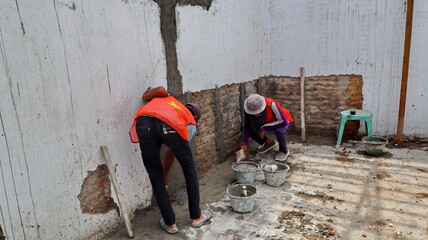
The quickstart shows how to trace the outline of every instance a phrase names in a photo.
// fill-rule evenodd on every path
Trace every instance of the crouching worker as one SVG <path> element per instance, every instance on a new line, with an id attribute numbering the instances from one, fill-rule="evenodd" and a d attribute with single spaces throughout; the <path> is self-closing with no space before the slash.
<path id="1" fill-rule="evenodd" d="M 162 217 L 160 224 L 165 231 L 171 234 L 178 233 L 175 216 L 164 182 L 163 169 L 160 157 L 160 151 L 162 143 L 168 146 L 177 159 L 181 166 L 185 179 L 187 190 L 188 200 L 188 204 L 192 227 L 200 227 L 208 221 L 213 215 L 212 211 L 208 210 L 201 210 L 200 205 L 200 198 L 198 177 L 195 163 L 193 159 L 191 149 L 188 141 L 196 131 L 197 122 L 201 116 L 199 108 L 196 104 L 188 103 L 184 105 L 172 96 L 168 96 L 166 90 L 162 87 L 158 87 L 154 89 L 148 89 L 142 97 L 151 95 L 151 100 L 139 109 L 135 115 L 133 124 L 130 131 L 131 141 L 135 143 L 139 142 L 144 165 L 147 171 Z"/>
<path id="2" fill-rule="evenodd" d="M 258 94 L 252 94 L 245 100 L 244 104 L 245 116 L 243 128 L 243 144 L 240 148 L 244 150 L 245 155 L 248 156 L 249 152 L 249 138 L 251 138 L 262 146 L 258 149 L 258 153 L 264 153 L 275 148 L 279 144 L 279 152 L 275 155 L 275 160 L 280 161 L 284 161 L 288 158 L 289 154 L 287 147 L 287 132 L 293 121 L 289 111 L 282 107 L 280 103 L 270 98 L 264 97 Z M 267 138 L 264 134 L 268 131 L 275 131 L 277 142 L 272 139 Z"/>

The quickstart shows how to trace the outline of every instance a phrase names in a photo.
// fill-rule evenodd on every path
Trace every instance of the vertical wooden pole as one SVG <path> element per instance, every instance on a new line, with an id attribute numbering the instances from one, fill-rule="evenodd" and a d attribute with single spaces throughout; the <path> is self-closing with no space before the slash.
<path id="1" fill-rule="evenodd" d="M 413 10 L 414 0 L 407 0 L 406 20 L 405 37 L 402 73 L 401 90 L 400 94 L 399 113 L 398 117 L 397 130 L 395 141 L 396 144 L 401 144 L 403 140 L 403 136 L 404 118 L 405 114 L 406 96 L 407 92 L 408 72 L 409 68 L 410 50 L 411 42 L 412 28 L 413 14 Z"/>
<path id="2" fill-rule="evenodd" d="M 117 181 L 115 168 L 112 163 L 110 154 L 107 146 L 101 146 L 101 149 L 105 158 L 107 165 L 108 170 L 110 175 L 120 208 L 121 209 L 123 218 L 125 222 L 128 235 L 129 238 L 134 238 L 134 234 L 132 229 L 132 225 L 127 208 L 125 206 L 122 201 L 121 196 L 123 196 L 120 191 L 119 187 L 119 183 Z"/>
<path id="3" fill-rule="evenodd" d="M 306 141 L 306 135 L 305 116 L 305 70 L 303 66 L 300 70 L 301 96 L 301 134 L 302 142 L 305 143 Z"/>

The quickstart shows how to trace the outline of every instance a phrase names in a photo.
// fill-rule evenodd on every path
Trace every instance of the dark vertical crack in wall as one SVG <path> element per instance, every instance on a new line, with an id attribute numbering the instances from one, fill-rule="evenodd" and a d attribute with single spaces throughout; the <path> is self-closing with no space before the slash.
<path id="1" fill-rule="evenodd" d="M 177 35 L 176 10 L 177 4 L 184 5 L 201 6 L 208 10 L 211 5 L 212 0 L 152 0 L 159 5 L 160 9 L 160 22 L 161 34 L 163 39 L 165 50 L 165 54 L 167 73 L 167 84 L 168 92 L 174 96 L 180 96 L 183 94 L 182 85 L 182 77 L 178 68 L 177 49 L 176 50 Z"/>
<path id="2" fill-rule="evenodd" d="M 20 21 L 21 27 L 23 34 L 24 37 L 26 32 L 25 31 L 25 30 L 21 15 L 19 8 L 18 2 L 19 1 L 15 0 L 15 3 L 17 8 L 18 16 Z"/>

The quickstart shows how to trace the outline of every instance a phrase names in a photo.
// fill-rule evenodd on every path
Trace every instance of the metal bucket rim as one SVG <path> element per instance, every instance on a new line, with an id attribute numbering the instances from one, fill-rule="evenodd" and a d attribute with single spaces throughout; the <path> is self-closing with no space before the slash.
<path id="1" fill-rule="evenodd" d="M 290 170 L 290 166 L 288 164 L 280 163 L 276 163 L 271 165 L 282 165 L 286 167 L 286 169 L 281 170 L 277 170 L 273 171 L 267 170 L 263 167 L 263 171 L 271 173 L 279 173 L 286 172 Z"/>
<path id="2" fill-rule="evenodd" d="M 236 199 L 246 199 L 255 197 L 256 193 L 257 195 L 258 190 L 257 186 L 252 184 L 243 184 L 237 183 L 239 184 L 234 183 L 234 184 L 228 186 L 227 191 L 226 189 L 226 193 L 227 193 L 229 197 Z M 229 189 L 232 187 L 235 187 L 239 185 L 244 185 L 248 187 L 249 186 L 254 188 L 255 192 L 255 193 L 251 195 L 246 197 L 236 196 L 229 193 Z"/>
<path id="3" fill-rule="evenodd" d="M 388 139 L 378 136 L 366 136 L 362 138 L 362 140 L 365 144 L 378 145 L 383 145 L 388 143 Z M 373 139 L 378 139 L 378 141 L 377 141 Z"/>
<path id="4" fill-rule="evenodd" d="M 239 163 L 235 163 L 232 165 L 232 169 L 237 172 L 251 173 L 255 172 L 259 169 L 259 165 L 255 163 L 249 162 L 237 162 Z M 253 170 L 251 169 L 247 171 L 241 171 L 237 169 L 236 168 L 237 165 L 241 165 L 239 164 L 245 165 L 243 164 L 248 165 L 254 165 L 256 168 Z"/>

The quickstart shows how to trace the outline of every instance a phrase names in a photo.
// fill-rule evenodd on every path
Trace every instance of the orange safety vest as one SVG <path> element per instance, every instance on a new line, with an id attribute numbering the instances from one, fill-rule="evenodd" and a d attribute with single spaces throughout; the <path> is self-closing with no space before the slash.
<path id="1" fill-rule="evenodd" d="M 166 97 L 160 97 L 154 98 L 149 102 L 140 108 L 135 115 L 133 123 L 131 129 L 129 133 L 133 143 L 139 143 L 138 136 L 136 130 L 136 119 L 143 115 L 152 116 L 157 118 L 169 125 L 185 140 L 188 141 L 188 135 L 190 131 L 185 127 L 190 124 L 196 125 L 195 119 L 190 111 L 180 102 L 172 96 Z"/>
<path id="2" fill-rule="evenodd" d="M 266 118 L 265 123 L 269 123 L 277 121 L 271 107 L 274 100 L 270 98 L 266 97 L 264 97 L 266 101 L 267 114 Z M 280 110 L 282 111 L 287 121 L 291 123 L 292 122 L 294 121 L 290 113 L 287 109 L 283 108 L 279 102 L 275 101 L 276 104 L 279 109 Z"/>

